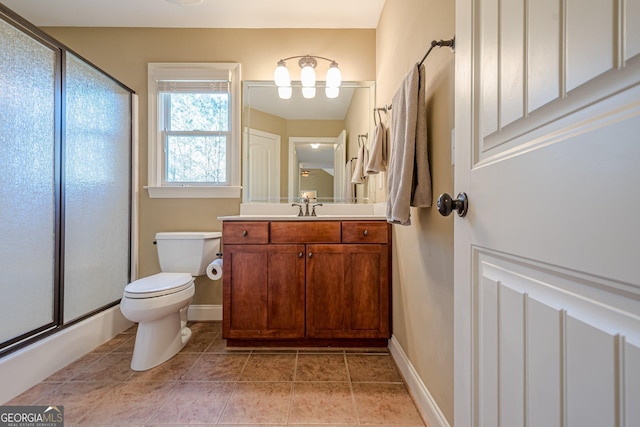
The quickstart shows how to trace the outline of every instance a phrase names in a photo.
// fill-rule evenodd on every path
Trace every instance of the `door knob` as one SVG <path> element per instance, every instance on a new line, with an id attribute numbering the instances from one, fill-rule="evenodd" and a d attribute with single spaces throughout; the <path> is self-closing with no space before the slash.
<path id="1" fill-rule="evenodd" d="M 450 215 L 453 210 L 456 210 L 459 216 L 463 218 L 466 214 L 468 209 L 468 198 L 466 193 L 459 193 L 456 199 L 452 199 L 450 195 L 445 192 L 438 197 L 437 202 L 437 206 L 438 210 L 441 215 L 446 216 Z"/>

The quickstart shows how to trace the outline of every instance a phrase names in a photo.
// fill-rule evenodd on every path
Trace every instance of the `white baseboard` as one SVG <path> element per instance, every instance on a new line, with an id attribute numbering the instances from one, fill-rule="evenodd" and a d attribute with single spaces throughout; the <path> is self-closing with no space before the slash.
<path id="1" fill-rule="evenodd" d="M 118 305 L 99 313 L 68 328 L 64 329 L 0 359 L 0 378 L 2 378 L 2 387 L 0 387 L 0 404 L 5 403 L 42 381 L 57 371 L 111 339 L 134 324 L 122 316 Z"/>
<path id="2" fill-rule="evenodd" d="M 427 425 L 430 427 L 450 427 L 450 425 L 414 368 L 395 336 L 389 340 L 389 350 L 403 377 L 418 409 Z"/>
<path id="3" fill-rule="evenodd" d="M 189 321 L 222 321 L 222 305 L 198 304 L 193 304 L 189 306 L 187 317 Z"/>

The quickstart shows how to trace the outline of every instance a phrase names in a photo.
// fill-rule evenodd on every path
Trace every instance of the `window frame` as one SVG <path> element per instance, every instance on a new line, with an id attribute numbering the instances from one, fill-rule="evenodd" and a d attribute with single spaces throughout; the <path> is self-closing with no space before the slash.
<path id="1" fill-rule="evenodd" d="M 148 185 L 144 187 L 148 190 L 150 198 L 240 198 L 241 191 L 240 180 L 240 148 L 241 144 L 240 135 L 240 109 L 241 105 L 240 90 L 240 63 L 148 63 L 148 118 L 149 122 L 148 133 Z M 228 143 L 227 157 L 228 185 L 210 185 L 197 183 L 189 184 L 169 184 L 164 182 L 165 150 L 165 139 L 164 130 L 159 125 L 161 119 L 159 115 L 163 112 L 158 85 L 158 81 L 167 80 L 212 80 L 229 78 L 230 108 L 230 139 Z"/>

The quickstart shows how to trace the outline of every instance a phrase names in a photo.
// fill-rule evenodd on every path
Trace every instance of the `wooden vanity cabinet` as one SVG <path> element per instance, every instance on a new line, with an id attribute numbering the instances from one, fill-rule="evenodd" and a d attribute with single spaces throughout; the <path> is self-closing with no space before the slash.
<path id="1" fill-rule="evenodd" d="M 302 338 L 305 334 L 304 322 L 305 316 L 305 270 L 304 245 L 224 245 L 223 283 L 223 327 L 227 338 Z"/>
<path id="2" fill-rule="evenodd" d="M 335 345 L 385 345 L 390 335 L 390 304 L 389 257 L 390 227 L 385 221 L 264 221 L 248 222 L 224 221 L 223 226 L 224 263 L 223 288 L 223 335 L 230 345 Z"/>
<path id="3" fill-rule="evenodd" d="M 306 282 L 306 333 L 308 338 L 389 338 L 389 297 L 388 274 L 388 246 L 384 244 L 335 244 L 331 245 L 307 245 Z"/>

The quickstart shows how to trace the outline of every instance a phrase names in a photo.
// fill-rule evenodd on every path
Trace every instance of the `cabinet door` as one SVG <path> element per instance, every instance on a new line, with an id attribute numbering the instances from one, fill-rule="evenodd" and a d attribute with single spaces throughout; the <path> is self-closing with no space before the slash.
<path id="1" fill-rule="evenodd" d="M 389 338 L 389 305 L 388 246 L 380 244 L 340 244 L 338 245 L 307 245 L 307 336 L 311 338 Z"/>
<path id="2" fill-rule="evenodd" d="M 305 276 L 304 245 L 224 245 L 223 304 L 223 334 L 225 338 L 304 338 L 305 327 L 304 304 L 304 280 Z"/>

